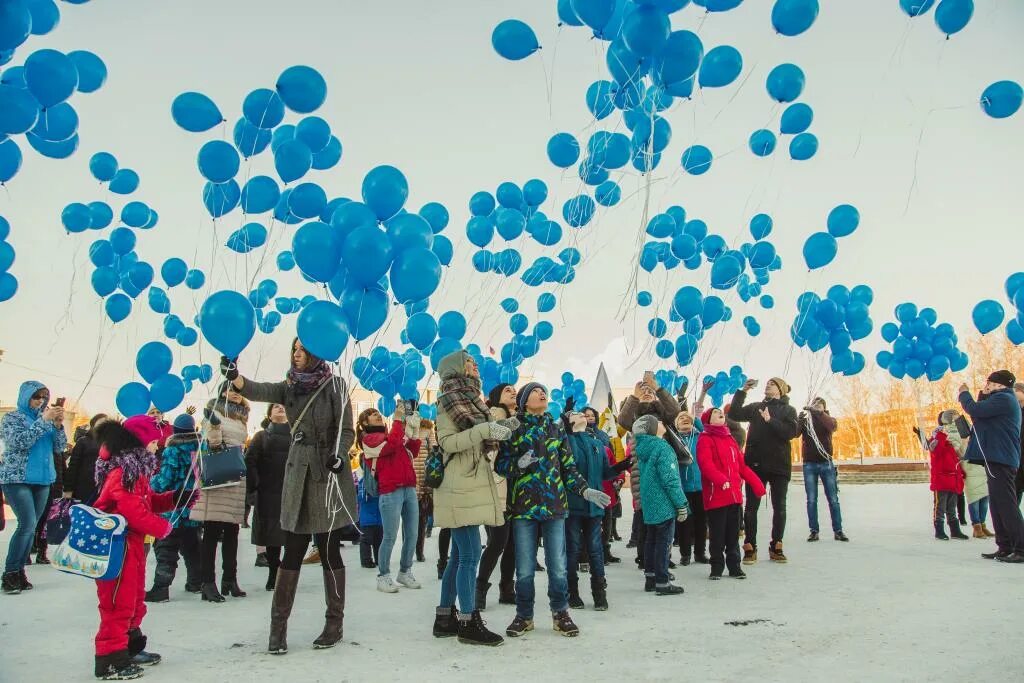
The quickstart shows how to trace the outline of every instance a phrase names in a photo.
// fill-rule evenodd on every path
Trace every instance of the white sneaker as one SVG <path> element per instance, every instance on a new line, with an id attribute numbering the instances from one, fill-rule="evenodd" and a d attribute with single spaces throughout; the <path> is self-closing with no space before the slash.
<path id="1" fill-rule="evenodd" d="M 399 572 L 396 578 L 396 582 L 409 589 L 420 589 L 422 586 L 415 578 L 411 572 Z"/>
<path id="2" fill-rule="evenodd" d="M 392 579 L 390 575 L 381 575 L 377 577 L 377 590 L 386 593 L 397 593 L 399 589 Z"/>

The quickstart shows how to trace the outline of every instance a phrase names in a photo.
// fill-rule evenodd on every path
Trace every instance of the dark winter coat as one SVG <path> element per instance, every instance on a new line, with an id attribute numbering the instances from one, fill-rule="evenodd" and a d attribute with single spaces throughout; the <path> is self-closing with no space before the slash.
<path id="1" fill-rule="evenodd" d="M 629 464 L 625 460 L 620 467 L 616 468 L 609 463 L 609 449 L 596 436 L 585 431 L 568 434 L 568 443 L 578 472 L 586 481 L 590 489 L 603 490 L 605 482 L 615 479 Z M 568 497 L 569 513 L 574 516 L 587 517 L 603 517 L 604 509 L 587 501 L 572 491 Z"/>
<path id="2" fill-rule="evenodd" d="M 198 432 L 172 435 L 168 440 L 163 452 L 159 468 L 150 480 L 150 485 L 154 493 L 176 492 L 182 489 L 194 489 L 199 487 L 195 477 L 195 462 L 200 446 Z M 165 513 L 163 516 L 170 521 L 175 528 L 189 528 L 201 526 L 201 522 L 191 519 L 191 511 L 187 506 Z"/>
<path id="3" fill-rule="evenodd" d="M 326 387 L 315 397 L 301 424 L 296 424 L 300 414 L 313 394 L 300 392 L 287 382 L 261 383 L 246 379 L 240 393 L 249 400 L 283 405 L 293 432 L 303 432 L 303 441 L 291 443 L 282 492 L 281 526 L 284 530 L 299 534 L 325 533 L 352 524 L 357 516 L 356 494 L 348 454 L 355 440 L 351 405 L 345 380 L 334 378 L 331 385 Z M 340 454 L 343 462 L 340 472 L 336 474 L 329 469 L 336 453 Z"/>
<path id="4" fill-rule="evenodd" d="M 648 414 L 656 414 L 666 426 L 673 425 L 676 418 L 681 411 L 678 401 L 665 389 L 659 388 L 656 392 L 656 401 L 649 403 L 641 403 L 636 397 L 631 395 L 622 401 L 617 419 L 620 426 L 627 431 L 631 431 L 633 424 L 638 417 Z"/>
<path id="5" fill-rule="evenodd" d="M 726 415 L 726 425 L 731 435 L 738 445 L 741 450 L 745 448 L 747 433 L 742 424 L 732 419 Z"/>
<path id="6" fill-rule="evenodd" d="M 247 492 L 253 502 L 253 520 L 251 524 L 251 543 L 258 546 L 285 546 L 286 536 L 281 527 L 282 490 L 291 442 L 291 432 L 287 423 L 281 424 L 271 422 L 266 429 L 255 434 L 250 443 L 245 456 L 247 471 Z"/>
<path id="7" fill-rule="evenodd" d="M 960 394 L 959 400 L 964 410 L 973 421 L 973 436 L 970 440 L 964 459 L 973 462 L 987 461 L 1019 468 L 1021 460 L 1021 432 L 1022 412 L 1012 389 L 1008 388 L 992 392 L 985 400 L 975 401 L 967 391 Z"/>
<path id="8" fill-rule="evenodd" d="M 792 462 L 791 440 L 797 437 L 799 431 L 796 411 L 789 403 L 788 396 L 777 399 L 767 399 L 760 402 L 744 405 L 747 394 L 741 390 L 734 395 L 729 411 L 729 416 L 736 421 L 749 423 L 745 453 L 746 464 L 763 480 L 770 475 L 791 478 Z M 770 418 L 767 422 L 763 420 L 759 412 L 763 407 L 768 409 Z"/>
<path id="9" fill-rule="evenodd" d="M 833 456 L 833 435 L 838 425 L 837 420 L 826 411 L 813 410 L 801 414 L 799 422 L 802 445 L 802 460 L 806 463 L 821 463 L 829 461 Z M 812 423 L 817 440 L 826 455 L 822 454 L 811 435 L 810 431 Z"/>
<path id="10" fill-rule="evenodd" d="M 63 489 L 65 493 L 70 492 L 73 499 L 89 504 L 93 501 L 97 494 L 95 479 L 95 466 L 99 451 L 99 445 L 88 431 L 78 437 L 71 452 L 64 478 Z"/>

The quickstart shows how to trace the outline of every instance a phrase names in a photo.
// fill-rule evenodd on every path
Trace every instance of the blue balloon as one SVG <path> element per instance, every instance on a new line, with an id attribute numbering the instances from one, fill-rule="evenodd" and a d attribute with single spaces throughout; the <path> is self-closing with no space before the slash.
<path id="1" fill-rule="evenodd" d="M 544 293 L 539 296 L 537 304 L 538 311 L 542 313 L 548 312 L 554 309 L 557 303 L 556 296 L 551 293 Z"/>
<path id="2" fill-rule="evenodd" d="M 568 133 L 559 133 L 551 137 L 547 145 L 547 152 L 549 160 L 556 166 L 562 168 L 567 168 L 573 165 L 578 161 L 580 154 L 580 147 L 579 143 L 575 137 Z"/>
<path id="3" fill-rule="evenodd" d="M 985 300 L 978 303 L 974 308 L 972 314 L 972 319 L 979 332 L 984 335 L 992 331 L 1001 326 L 1005 318 L 1005 312 L 1001 304 L 993 300 Z"/>
<path id="4" fill-rule="evenodd" d="M 453 339 L 443 338 L 437 340 L 430 349 L 430 359 L 432 369 L 436 372 L 441 361 L 447 356 L 463 348 L 461 343 Z"/>
<path id="5" fill-rule="evenodd" d="M 783 112 L 780 125 L 780 131 L 784 134 L 794 135 L 804 133 L 810 126 L 813 120 L 813 110 L 809 105 L 802 103 L 796 103 L 791 105 Z"/>
<path id="6" fill-rule="evenodd" d="M 245 120 L 258 129 L 273 129 L 283 120 L 285 112 L 284 102 L 275 91 L 264 88 L 251 91 L 243 102 L 242 112 Z"/>
<path id="7" fill-rule="evenodd" d="M 74 93 L 78 85 L 79 75 L 74 63 L 68 56 L 56 50 L 42 49 L 32 53 L 25 62 L 24 72 L 26 87 L 42 108 L 46 109 L 64 101 Z"/>
<path id="8" fill-rule="evenodd" d="M 431 249 L 438 258 L 442 266 L 449 266 L 453 257 L 453 246 L 450 240 L 443 235 L 435 235 Z"/>
<path id="9" fill-rule="evenodd" d="M 602 31 L 609 23 L 614 13 L 616 5 L 616 0 L 571 0 L 571 8 L 578 19 L 588 26 L 595 30 L 595 33 Z"/>
<path id="10" fill-rule="evenodd" d="M 701 175 L 706 172 L 711 168 L 713 157 L 711 151 L 706 147 L 702 145 L 695 145 L 686 149 L 683 153 L 681 160 L 682 166 L 686 172 L 692 175 Z"/>
<path id="11" fill-rule="evenodd" d="M 103 61 L 94 53 L 82 50 L 78 50 L 68 54 L 68 58 L 72 61 L 78 74 L 78 91 L 84 93 L 90 93 L 100 89 L 107 79 L 107 69 Z"/>
<path id="12" fill-rule="evenodd" d="M 942 0 L 936 8 L 935 21 L 937 25 L 948 37 L 957 33 L 967 26 L 973 16 L 974 0 Z"/>
<path id="13" fill-rule="evenodd" d="M 235 291 L 223 290 L 211 294 L 203 304 L 199 314 L 199 325 L 206 340 L 222 354 L 231 358 L 236 358 L 252 339 L 256 328 L 256 313 L 247 297 Z"/>
<path id="14" fill-rule="evenodd" d="M 161 276 L 168 287 L 172 287 L 176 286 L 184 281 L 188 270 L 187 265 L 181 258 L 169 258 L 163 264 L 161 268 Z"/>
<path id="15" fill-rule="evenodd" d="M 258 214 L 266 212 L 274 208 L 280 199 L 280 190 L 275 180 L 269 176 L 259 175 L 251 178 L 246 182 L 240 193 L 240 201 L 243 212 L 250 214 Z"/>
<path id="16" fill-rule="evenodd" d="M 437 257 L 429 249 L 419 248 L 409 248 L 396 255 L 390 271 L 390 279 L 392 291 L 396 299 L 401 303 L 426 299 L 436 290 L 440 282 L 441 274 L 441 264 Z"/>
<path id="17" fill-rule="evenodd" d="M 433 243 L 434 235 L 429 223 L 418 214 L 408 213 L 401 213 L 388 221 L 387 228 L 388 235 L 396 252 L 410 248 L 418 247 L 430 249 Z"/>
<path id="18" fill-rule="evenodd" d="M 136 357 L 136 367 L 145 381 L 151 383 L 161 376 L 169 372 L 173 363 L 173 356 L 170 348 L 161 342 L 154 341 L 144 344 L 138 351 Z"/>
<path id="19" fill-rule="evenodd" d="M 437 202 L 429 202 L 420 208 L 419 215 L 427 221 L 435 235 L 443 231 L 449 222 L 449 214 L 446 208 L 441 204 Z"/>
<path id="20" fill-rule="evenodd" d="M 764 213 L 755 215 L 751 220 L 749 227 L 752 237 L 756 240 L 760 240 L 764 239 L 770 235 L 773 227 L 773 221 L 771 217 Z"/>
<path id="21" fill-rule="evenodd" d="M 668 41 L 671 29 L 670 21 L 668 15 L 659 8 L 648 5 L 641 5 L 625 15 L 622 26 L 622 38 L 626 46 L 634 53 L 642 57 L 648 57 L 660 53 Z"/>
<path id="22" fill-rule="evenodd" d="M 231 234 L 226 242 L 226 246 L 233 251 L 237 253 L 248 253 L 262 246 L 266 243 L 267 235 L 267 230 L 263 225 L 253 222 L 245 225 Z"/>
<path id="23" fill-rule="evenodd" d="M 258 128 L 244 119 L 239 119 L 233 129 L 233 140 L 235 146 L 243 156 L 247 159 L 263 152 L 269 145 L 272 139 L 272 134 L 270 130 Z"/>
<path id="24" fill-rule="evenodd" d="M 613 41 L 607 51 L 605 60 L 607 68 L 620 88 L 618 97 L 623 93 L 636 93 L 636 101 L 630 100 L 621 104 L 631 108 L 637 104 L 640 98 L 638 89 L 641 84 L 641 80 L 650 68 L 651 61 L 632 52 L 620 38 Z"/>
<path id="25" fill-rule="evenodd" d="M 212 183 L 224 183 L 234 178 L 239 169 L 240 161 L 238 153 L 233 146 L 226 142 L 218 140 L 206 142 L 198 153 L 198 167 L 201 174 Z"/>
<path id="26" fill-rule="evenodd" d="M 754 132 L 750 137 L 749 142 L 749 146 L 751 150 L 756 156 L 763 157 L 769 156 L 775 149 L 777 140 L 775 134 L 771 131 L 766 129 L 762 129 Z"/>
<path id="27" fill-rule="evenodd" d="M 698 346 L 698 340 L 693 334 L 683 334 L 677 338 L 675 346 L 676 356 L 677 361 L 680 366 L 685 367 L 691 363 L 696 353 Z"/>
<path id="28" fill-rule="evenodd" d="M 117 272 L 111 267 L 99 267 L 93 273 L 91 277 L 91 283 L 94 290 L 100 297 L 105 297 L 114 292 L 118 285 L 119 280 Z"/>
<path id="29" fill-rule="evenodd" d="M 0 143 L 0 185 L 12 179 L 17 173 L 21 166 L 22 160 L 22 155 L 20 149 L 13 139 L 8 139 Z"/>
<path id="30" fill-rule="evenodd" d="M 136 244 L 136 235 L 131 229 L 123 227 L 119 227 L 110 232 L 109 241 L 115 254 L 122 255 L 127 254 L 133 250 Z"/>
<path id="31" fill-rule="evenodd" d="M 819 0 L 776 0 L 772 10 L 771 19 L 774 29 L 780 34 L 792 37 L 800 34 L 808 30 L 817 18 L 819 10 Z"/>
<path id="32" fill-rule="evenodd" d="M 1024 99 L 1024 89 L 1016 82 L 1004 80 L 992 84 L 986 88 L 981 97 L 981 105 L 986 114 L 993 118 L 999 119 L 1006 118 L 1016 113 L 1020 108 Z"/>
<path id="33" fill-rule="evenodd" d="M 810 159 L 817 153 L 818 147 L 818 139 L 812 133 L 802 133 L 793 138 L 790 144 L 790 154 L 791 158 L 798 161 L 802 161 Z"/>
<path id="34" fill-rule="evenodd" d="M 130 298 L 124 294 L 120 293 L 114 293 L 105 301 L 105 310 L 107 315 L 115 324 L 127 318 L 131 311 L 132 307 L 132 303 Z"/>
<path id="35" fill-rule="evenodd" d="M 138 175 L 134 170 L 122 168 L 117 171 L 109 183 L 108 189 L 113 193 L 121 195 L 127 195 L 132 193 L 138 188 L 140 180 Z"/>
<path id="36" fill-rule="evenodd" d="M 403 207 L 408 196 L 408 182 L 400 170 L 392 166 L 383 165 L 376 167 L 365 175 L 362 185 L 362 195 L 364 203 L 374 212 L 379 220 L 384 221 L 398 213 Z"/>
<path id="37" fill-rule="evenodd" d="M 522 190 L 514 183 L 506 181 L 500 184 L 495 194 L 497 201 L 501 207 L 516 209 L 518 210 L 523 204 L 524 198 Z"/>
<path id="38" fill-rule="evenodd" d="M 689 31 L 672 31 L 654 67 L 654 77 L 673 96 L 687 97 L 691 94 L 695 75 L 704 56 L 703 44 L 697 35 Z"/>
<path id="39" fill-rule="evenodd" d="M 291 124 L 284 124 L 277 127 L 273 130 L 270 147 L 272 152 L 276 153 L 279 147 L 286 142 L 295 140 L 295 133 L 296 127 Z"/>
<path id="40" fill-rule="evenodd" d="M 225 120 L 215 103 L 205 95 L 195 92 L 186 92 L 177 96 L 172 103 L 171 110 L 172 118 L 178 126 L 189 132 L 204 132 L 214 127 Z"/>
<path id="41" fill-rule="evenodd" d="M 467 322 L 462 313 L 455 311 L 449 311 L 441 315 L 437 322 L 437 335 L 442 338 L 446 338 L 458 340 L 462 340 L 466 333 L 467 329 Z"/>
<path id="42" fill-rule="evenodd" d="M 517 312 L 519 308 L 519 304 L 517 300 L 511 297 L 503 300 L 500 304 L 503 310 L 507 313 L 513 313 Z"/>
<path id="43" fill-rule="evenodd" d="M 234 210 L 238 205 L 240 197 L 240 192 L 237 182 L 232 179 L 227 182 L 219 184 L 208 182 L 204 185 L 203 196 L 204 205 L 212 218 L 216 219 Z"/>
<path id="44" fill-rule="evenodd" d="M 302 177 L 309 171 L 312 165 L 312 154 L 308 147 L 300 141 L 293 139 L 283 142 L 274 152 L 274 165 L 279 177 L 286 184 Z"/>
<path id="45" fill-rule="evenodd" d="M 557 5 L 557 12 L 560 26 L 563 24 L 571 26 L 582 26 L 583 23 L 576 14 L 572 7 L 572 0 L 558 0 Z"/>
<path id="46" fill-rule="evenodd" d="M 739 278 L 743 270 L 743 265 L 733 254 L 726 254 L 717 258 L 712 265 L 711 274 L 711 286 L 716 289 L 723 290 L 729 289 L 735 285 Z"/>
<path id="47" fill-rule="evenodd" d="M 912 18 L 919 16 L 929 11 L 936 0 L 899 0 L 899 3 L 902 10 Z"/>
<path id="48" fill-rule="evenodd" d="M 1006 327 L 1006 334 L 1011 343 L 1018 346 L 1024 343 L 1024 327 L 1018 319 L 1015 318 L 1010 320 Z"/>
<path id="49" fill-rule="evenodd" d="M 297 335 L 303 346 L 315 356 L 330 361 L 337 361 L 345 350 L 349 341 L 348 319 L 341 307 L 329 301 L 313 301 L 303 308 L 298 317 L 297 324 Z"/>
<path id="50" fill-rule="evenodd" d="M 348 321 L 348 329 L 353 338 L 360 341 L 369 337 L 382 327 L 387 317 L 389 306 L 389 297 L 383 289 L 375 287 L 364 289 L 360 288 L 346 289 L 341 298 L 341 307 Z"/>
<path id="51" fill-rule="evenodd" d="M 616 205 L 621 200 L 621 188 L 616 182 L 608 180 L 602 183 L 595 188 L 595 199 L 598 204 L 608 207 Z"/>
<path id="52" fill-rule="evenodd" d="M 537 38 L 532 28 L 524 22 L 514 19 L 506 19 L 497 25 L 493 30 L 491 40 L 494 50 L 505 59 L 516 61 L 528 57 L 540 48 Z"/>
<path id="53" fill-rule="evenodd" d="M 505 241 L 510 241 L 520 236 L 526 226 L 526 218 L 518 210 L 509 208 L 502 207 L 496 210 L 495 219 L 495 223 L 499 233 Z"/>
<path id="54" fill-rule="evenodd" d="M 853 233 L 858 227 L 860 218 L 859 211 L 851 205 L 844 204 L 836 207 L 831 211 L 828 217 L 827 225 L 828 233 L 837 238 L 847 236 Z"/>
<path id="55" fill-rule="evenodd" d="M 185 282 L 186 287 L 192 290 L 197 290 L 203 287 L 205 283 L 205 276 L 203 272 L 197 269 L 189 269 L 186 275 Z"/>
<path id="56" fill-rule="evenodd" d="M 93 242 L 90 246 L 89 254 L 91 262 L 97 267 L 111 266 L 114 262 L 115 258 L 115 254 L 109 241 L 104 239 L 100 239 Z M 0 267 L 4 264 L 0 261 Z M 0 268 L 1 271 L 6 269 Z M 3 245 L 0 245 L 1 250 Z"/>
<path id="57" fill-rule="evenodd" d="M 332 168 L 337 165 L 341 158 L 343 153 L 343 149 L 341 141 L 336 137 L 332 135 L 326 146 L 321 150 L 313 154 L 312 161 L 312 168 L 319 170 L 326 170 Z"/>
<path id="58" fill-rule="evenodd" d="M 588 195 L 578 195 L 564 202 L 562 214 L 565 220 L 570 226 L 578 228 L 584 226 L 589 223 L 593 216 L 596 208 L 594 200 Z"/>
<path id="59" fill-rule="evenodd" d="M 805 85 L 805 76 L 803 71 L 796 65 L 789 63 L 777 65 L 769 74 L 766 81 L 766 87 L 770 96 L 777 101 L 783 103 L 793 102 L 800 96 Z"/>
<path id="60" fill-rule="evenodd" d="M 123 385 L 118 391 L 115 398 L 115 403 L 119 412 L 126 417 L 132 417 L 145 414 L 150 406 L 150 390 L 144 384 L 137 382 L 133 382 Z"/>
<path id="61" fill-rule="evenodd" d="M 438 330 L 438 326 L 433 317 L 428 312 L 422 312 L 414 314 L 410 317 L 407 323 L 406 328 L 410 344 L 417 349 L 421 351 L 426 350 L 434 341 L 437 336 Z"/>
<path id="62" fill-rule="evenodd" d="M 832 262 L 836 256 L 838 246 L 835 237 L 826 232 L 818 232 L 811 235 L 804 244 L 803 251 L 803 255 L 807 265 L 810 270 L 814 270 L 822 267 Z"/>
<path id="63" fill-rule="evenodd" d="M 0 84 L 0 136 L 7 134 L 11 135 L 24 133 L 32 129 L 37 123 L 40 112 L 39 105 L 31 94 L 25 89 L 7 84 Z"/>
<path id="64" fill-rule="evenodd" d="M 728 45 L 724 45 L 713 48 L 704 56 L 699 69 L 698 82 L 703 87 L 723 87 L 732 83 L 741 73 L 743 64 L 742 57 L 737 49 Z"/>
<path id="65" fill-rule="evenodd" d="M 303 118 L 296 127 L 295 134 L 295 138 L 307 145 L 314 154 L 320 152 L 327 146 L 331 139 L 331 130 L 329 124 L 322 118 L 315 116 Z"/>
<path id="66" fill-rule="evenodd" d="M 280 75 L 276 84 L 276 90 L 287 108 L 299 114 L 311 113 L 321 106 L 325 100 L 327 87 L 325 81 L 318 71 L 310 67 L 301 65 L 289 67 Z"/>
<path id="67" fill-rule="evenodd" d="M 128 273 L 128 279 L 132 286 L 140 292 L 148 287 L 152 282 L 154 275 L 154 270 L 151 265 L 145 262 L 140 261 L 132 265 Z"/>
<path id="68" fill-rule="evenodd" d="M 31 35 L 44 35 L 52 31 L 58 25 L 60 18 L 60 12 L 53 0 L 27 0 L 27 5 L 31 18 Z"/>
<path id="69" fill-rule="evenodd" d="M 178 407 L 184 398 L 185 394 L 185 385 L 181 378 L 176 375 L 164 374 L 153 381 L 150 390 L 150 398 L 154 407 L 163 412 L 169 412 Z"/>
<path id="70" fill-rule="evenodd" d="M 615 110 L 614 96 L 616 91 L 615 84 L 610 81 L 604 80 L 596 80 L 588 88 L 585 97 L 587 107 L 597 120 L 601 120 L 612 114 Z"/>
<path id="71" fill-rule="evenodd" d="M 293 189 L 288 199 L 288 204 L 291 214 L 303 219 L 318 217 L 327 205 L 327 197 L 325 192 L 318 184 L 306 182 L 299 185 Z"/>
<path id="72" fill-rule="evenodd" d="M 750 250 L 749 259 L 752 268 L 767 268 L 770 263 L 774 261 L 776 254 L 776 248 L 770 242 L 760 241 L 753 245 Z"/>
<path id="73" fill-rule="evenodd" d="M 42 155 L 48 158 L 59 159 L 69 158 L 77 149 L 79 144 L 79 138 L 77 133 L 66 140 L 55 142 L 48 141 L 41 138 L 30 131 L 26 137 L 31 147 Z"/>
<path id="74" fill-rule="evenodd" d="M 485 247 L 492 241 L 495 227 L 493 221 L 489 218 L 478 216 L 473 216 L 467 224 L 467 237 L 472 244 L 481 248 Z"/>
<path id="75" fill-rule="evenodd" d="M 61 216 L 62 224 L 69 233 L 79 233 L 89 229 L 91 222 L 91 212 L 88 206 L 77 202 L 67 205 L 63 210 Z"/>
<path id="76" fill-rule="evenodd" d="M 696 317 L 701 314 L 703 306 L 703 296 L 698 288 L 691 286 L 685 286 L 676 291 L 673 300 L 673 311 L 684 320 Z"/>
<path id="77" fill-rule="evenodd" d="M 358 264 L 357 268 L 350 269 L 349 273 L 354 282 L 364 287 L 373 286 L 387 273 L 392 264 L 394 256 L 393 248 L 387 234 L 375 226 L 363 226 L 356 228 L 346 236 L 342 248 L 342 262 L 348 264 Z"/>
<path id="78" fill-rule="evenodd" d="M 340 267 L 342 251 L 342 243 L 336 231 L 330 226 L 319 221 L 310 221 L 299 228 L 294 234 L 291 251 L 300 270 L 318 282 L 329 282 L 334 276 Z"/>
<path id="79" fill-rule="evenodd" d="M 50 142 L 58 142 L 66 140 L 74 135 L 78 131 L 79 118 L 73 107 L 65 101 L 40 112 L 37 123 L 32 129 L 31 134 L 43 140 Z"/>
<path id="80" fill-rule="evenodd" d="M 89 167 L 90 171 L 95 178 L 101 182 L 106 182 L 113 179 L 118 170 L 118 163 L 116 159 L 112 154 L 105 152 L 100 152 L 95 154 L 90 158 Z"/>

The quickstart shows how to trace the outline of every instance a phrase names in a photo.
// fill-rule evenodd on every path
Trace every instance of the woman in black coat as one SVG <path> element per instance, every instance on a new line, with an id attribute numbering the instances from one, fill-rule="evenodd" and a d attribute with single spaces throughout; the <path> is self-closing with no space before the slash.
<path id="1" fill-rule="evenodd" d="M 98 414 L 90 420 L 88 429 L 79 428 L 67 465 L 63 480 L 63 493 L 65 498 L 76 500 L 86 504 L 91 504 L 97 495 L 95 479 L 95 465 L 99 452 L 99 445 L 94 438 L 93 433 L 96 426 L 108 417 L 103 414 Z"/>
<path id="2" fill-rule="evenodd" d="M 274 590 L 281 557 L 281 548 L 285 545 L 286 536 L 280 525 L 282 490 L 289 449 L 291 445 L 291 434 L 284 406 L 272 403 L 268 408 L 267 415 L 262 424 L 263 430 L 254 435 L 246 452 L 247 480 L 247 493 L 254 510 L 253 520 L 251 526 L 251 543 L 257 546 L 265 546 L 269 572 L 266 588 L 267 592 Z"/>

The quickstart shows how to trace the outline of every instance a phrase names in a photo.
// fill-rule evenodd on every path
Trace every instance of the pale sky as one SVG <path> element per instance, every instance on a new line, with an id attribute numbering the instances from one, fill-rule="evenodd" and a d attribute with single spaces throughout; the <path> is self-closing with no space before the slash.
<path id="1" fill-rule="evenodd" d="M 315 292 L 293 273 L 277 274 L 273 256 L 289 245 L 294 227 L 273 225 L 267 248 L 242 257 L 222 247 L 228 235 L 243 223 L 238 211 L 213 224 L 203 206 L 195 155 L 205 140 L 229 137 L 246 92 L 273 84 L 286 66 L 309 63 L 328 79 L 328 101 L 319 111 L 345 146 L 337 168 L 307 176 L 333 196 L 358 197 L 362 176 L 378 163 L 398 166 L 410 181 L 410 211 L 435 200 L 448 206 L 456 257 L 431 305 L 435 315 L 454 307 L 468 316 L 473 341 L 498 348 L 510 337 L 499 300 L 518 295 L 525 313 L 554 323 L 556 334 L 521 371 L 553 384 L 566 368 L 592 383 L 599 361 L 606 362 L 614 385 L 632 384 L 644 370 L 672 367 L 654 357 L 645 326 L 653 311 L 624 302 L 642 235 L 642 179 L 630 169 L 620 180 L 625 200 L 549 249 L 529 239 L 519 244 L 526 262 L 575 244 L 585 256 L 574 283 L 552 290 L 477 274 L 468 263 L 474 250 L 464 237 L 470 195 L 508 180 L 544 179 L 552 192 L 543 210 L 554 218 L 581 186 L 574 172 L 563 174 L 546 160 L 545 143 L 554 132 L 569 131 L 584 139 L 596 128 L 583 100 L 589 83 L 607 77 L 602 44 L 582 28 L 556 28 L 555 0 L 448 0 L 444 2 L 316 0 L 290 2 L 104 0 L 79 6 L 61 3 L 62 24 L 48 36 L 29 38 L 11 66 L 39 47 L 93 50 L 105 60 L 110 76 L 100 92 L 71 98 L 81 118 L 81 148 L 69 160 L 45 160 L 26 146 L 23 169 L 0 195 L 0 211 L 10 222 L 19 294 L 0 306 L 0 401 L 12 403 L 21 380 L 40 379 L 57 395 L 80 396 L 89 411 L 111 410 L 115 388 L 135 377 L 134 353 L 143 342 L 162 337 L 160 319 L 140 297 L 129 320 L 112 327 L 89 283 L 88 246 L 98 233 L 64 234 L 60 211 L 70 201 L 105 200 L 118 212 L 124 203 L 90 178 L 87 159 L 96 151 L 109 151 L 142 176 L 141 188 L 130 198 L 146 201 L 161 214 L 157 229 L 140 233 L 137 252 L 155 266 L 176 255 L 207 270 L 213 288 L 243 287 L 254 274 L 277 279 L 286 297 Z M 785 371 L 801 397 L 810 383 L 828 393 L 830 384 L 808 374 L 828 361 L 826 352 L 809 361 L 788 339 L 797 296 L 808 287 L 822 294 L 832 284 L 870 284 L 875 292 L 873 337 L 853 345 L 873 362 L 880 327 L 902 300 L 932 306 L 964 336 L 971 330 L 970 310 L 977 301 L 992 297 L 1005 303 L 1003 280 L 1024 267 L 1021 255 L 1020 159 L 1024 157 L 1024 114 L 1000 121 L 985 116 L 977 103 L 983 88 L 1000 79 L 1024 80 L 1024 3 L 1008 0 L 979 3 L 973 22 L 947 42 L 930 15 L 910 21 L 893 0 L 826 2 L 813 29 L 798 38 L 776 37 L 769 22 L 771 0 L 748 0 L 735 11 L 708 16 L 692 5 L 673 16 L 674 28 L 698 31 L 706 48 L 731 43 L 745 56 L 742 76 L 728 88 L 699 92 L 666 113 L 674 133 L 651 185 L 650 213 L 679 203 L 736 247 L 750 239 L 746 224 L 759 211 L 775 217 L 774 241 L 786 264 L 766 290 L 777 300 L 773 312 L 740 301 L 734 290 L 724 297 L 736 312 L 732 322 L 706 335 L 690 377 L 742 365 L 750 376 L 768 377 Z M 808 76 L 802 100 L 813 106 L 820 151 L 810 162 L 790 161 L 787 137 L 766 160 L 751 155 L 746 140 L 758 127 L 776 128 L 782 109 L 764 91 L 765 76 L 781 62 L 796 62 Z M 842 202 L 857 205 L 862 216 L 859 231 L 840 241 L 839 255 L 832 265 L 808 275 L 799 251 L 808 234 L 823 229 L 829 209 Z M 179 130 L 169 117 L 171 99 L 184 90 L 201 90 L 217 102 L 229 123 L 199 136 Z M 289 317 L 271 338 L 259 333 L 242 358 L 243 372 L 274 380 L 284 373 L 295 317 Z M 544 49 L 522 62 L 505 62 L 490 48 L 491 29 L 510 16 L 532 25 Z M 685 283 L 709 292 L 707 266 L 693 273 L 682 268 L 640 275 L 639 288 L 653 292 L 666 318 L 671 295 Z M 698 178 L 678 168 L 682 149 L 699 142 L 716 153 L 713 168 Z M 203 300 L 180 287 L 172 292 L 173 312 L 188 320 Z M 396 308 L 381 341 L 396 349 L 405 314 Z M 540 318 L 535 297 L 556 290 L 559 308 Z M 758 317 L 764 332 L 751 341 L 739 321 L 748 314 Z M 200 361 L 200 345 L 183 351 L 173 343 L 179 366 Z M 254 175 L 273 168 L 269 151 L 251 161 Z M 617 113 L 596 126 L 621 130 Z M 190 400 L 204 400 L 205 390 L 198 386 Z M 203 345 L 202 361 L 216 356 Z"/>

